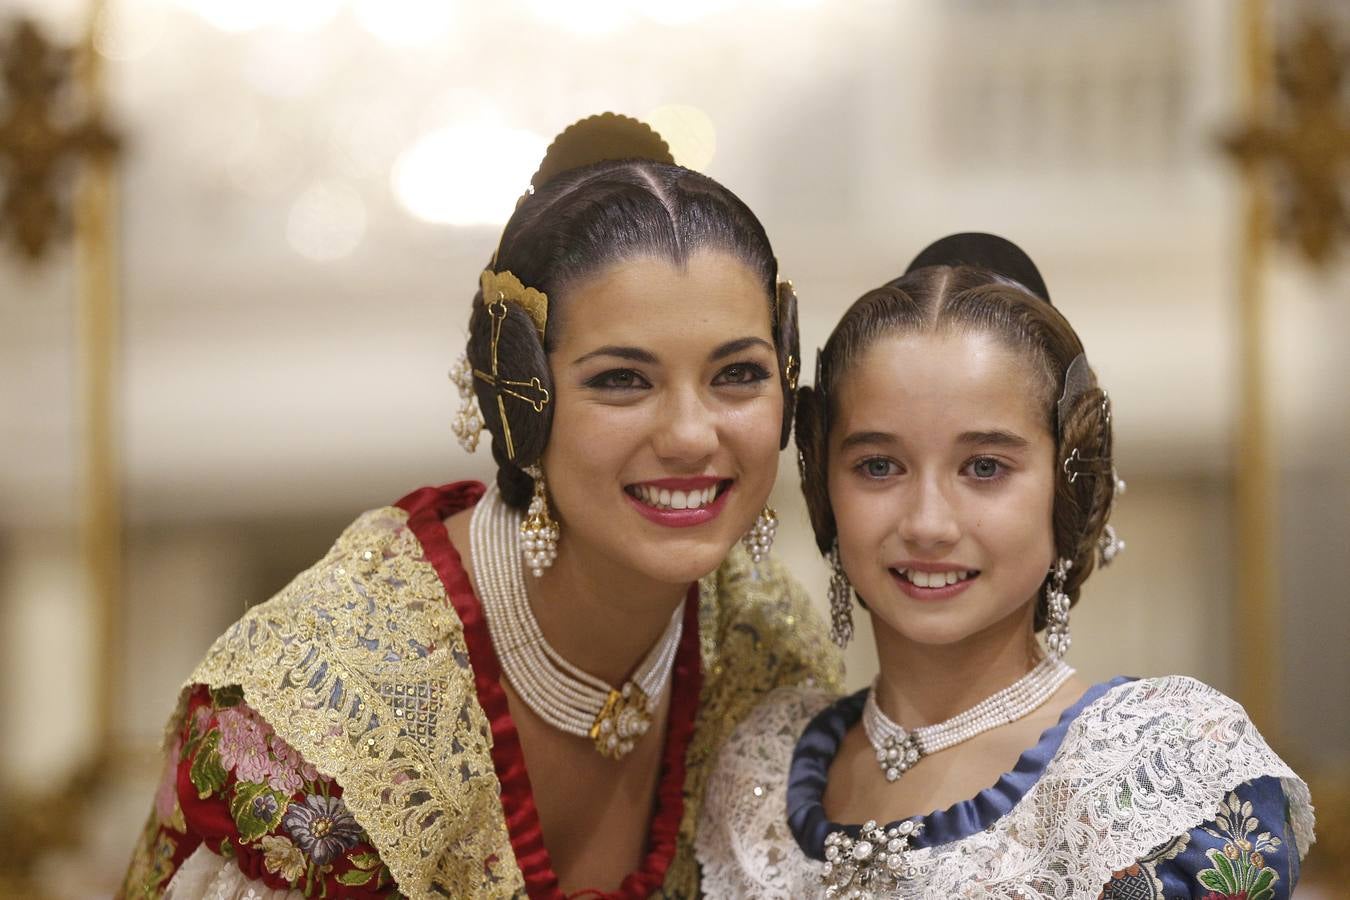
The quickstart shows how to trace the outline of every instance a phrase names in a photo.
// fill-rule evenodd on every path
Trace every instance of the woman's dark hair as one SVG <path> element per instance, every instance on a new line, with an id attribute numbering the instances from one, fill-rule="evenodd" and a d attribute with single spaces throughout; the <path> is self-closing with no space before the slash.
<path id="1" fill-rule="evenodd" d="M 790 435 L 793 403 L 787 372 L 788 356 L 798 357 L 795 302 L 788 291 L 780 304 L 776 261 L 762 225 L 745 204 L 713 179 L 675 165 L 641 159 L 603 161 L 563 172 L 523 199 L 504 229 L 493 270 L 511 272 L 525 285 L 543 292 L 549 299 L 548 323 L 542 343 L 525 311 L 511 303 L 499 338 L 498 359 L 501 377 L 525 381 L 538 376 L 546 390 L 553 391 L 546 356 L 557 344 L 559 329 L 566 327 L 570 287 L 610 264 L 641 256 L 656 256 L 682 266 L 699 250 L 715 250 L 732 255 L 754 272 L 763 288 L 777 346 L 784 401 L 783 445 Z M 532 479 L 521 470 L 541 456 L 551 428 L 553 403 L 537 413 L 528 403 L 506 401 L 499 408 L 493 387 L 475 378 L 475 388 L 498 467 L 498 483 L 506 503 L 524 509 L 532 492 Z M 479 290 L 474 297 L 467 352 L 472 367 L 490 371 L 492 321 Z M 514 458 L 508 453 L 501 423 L 502 408 L 509 422 Z"/>
<path id="2" fill-rule="evenodd" d="M 1101 460 L 1100 468 L 1109 469 L 1112 453 L 1112 433 L 1106 396 L 1088 369 L 1089 383 L 1060 414 L 1058 407 L 1070 365 L 1083 353 L 1081 341 L 1067 320 L 1054 306 L 1016 281 L 981 267 L 936 265 L 917 269 L 865 294 L 847 310 L 819 355 L 816 385 L 799 390 L 796 429 L 803 488 L 816 541 L 822 553 L 828 552 L 837 535 L 827 483 L 829 432 L 839 396 L 859 358 L 880 339 L 896 335 L 938 333 L 974 333 L 994 336 L 1028 362 L 1037 382 L 1033 385 L 1049 431 L 1056 441 L 1053 528 L 1057 556 L 1073 561 L 1064 590 L 1075 604 L 1081 587 L 1095 566 L 1097 546 L 1110 512 L 1116 480 L 1104 472 L 1082 475 L 1070 482 L 1062 461 L 1076 448 L 1083 459 Z M 1045 625 L 1044 602 L 1038 603 L 1034 625 L 1038 631 Z"/>

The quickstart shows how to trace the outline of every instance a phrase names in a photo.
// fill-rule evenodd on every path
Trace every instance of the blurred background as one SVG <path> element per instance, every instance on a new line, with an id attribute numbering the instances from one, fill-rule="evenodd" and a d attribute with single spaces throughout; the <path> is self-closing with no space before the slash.
<path id="1" fill-rule="evenodd" d="M 421 485 L 489 475 L 487 455 L 463 455 L 449 428 L 458 400 L 446 374 L 462 345 L 469 301 L 507 215 L 553 134 L 577 118 L 608 109 L 646 119 L 668 139 L 678 160 L 728 184 L 760 215 L 800 296 L 805 376 L 836 317 L 859 293 L 896 275 L 926 242 L 955 230 L 989 230 L 1017 239 L 1035 258 L 1113 398 L 1119 467 L 1129 486 L 1113 518 L 1129 549 L 1088 585 L 1073 617 L 1073 661 L 1087 677 L 1190 673 L 1241 699 L 1280 752 L 1311 782 L 1320 824 L 1301 896 L 1341 896 L 1350 880 L 1350 446 L 1350 215 L 1350 116 L 1346 96 L 1350 12 L 1344 3 L 1243 0 L 497 0 L 0 0 L 0 675 L 0 896 L 102 897 L 114 892 L 157 779 L 159 735 L 180 684 L 217 633 L 323 553 L 348 521 Z M 776 550 L 824 606 L 826 571 L 812 545 L 792 455 L 785 453 L 773 502 L 784 521 Z M 850 685 L 863 685 L 875 669 L 863 616 L 848 657 Z"/>

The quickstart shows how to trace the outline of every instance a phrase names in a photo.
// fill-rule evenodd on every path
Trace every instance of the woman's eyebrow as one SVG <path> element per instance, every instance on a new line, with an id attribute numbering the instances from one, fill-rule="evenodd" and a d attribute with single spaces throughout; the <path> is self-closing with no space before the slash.
<path id="1" fill-rule="evenodd" d="M 573 365 L 580 364 L 597 357 L 606 356 L 614 357 L 634 362 L 649 364 L 654 364 L 658 362 L 657 357 L 649 351 L 638 347 L 628 346 L 607 345 L 587 353 L 573 361 Z"/>
<path id="2" fill-rule="evenodd" d="M 709 361 L 715 361 L 736 354 L 753 347 L 762 347 L 773 353 L 775 349 L 772 344 L 761 338 L 753 336 L 748 336 L 723 343 L 714 349 L 709 355 Z"/>
<path id="3" fill-rule="evenodd" d="M 1030 441 L 1012 432 L 1001 430 L 988 430 L 986 431 L 970 431 L 962 433 L 957 439 L 958 443 L 968 445 L 1002 446 L 1016 449 L 1030 446 Z"/>

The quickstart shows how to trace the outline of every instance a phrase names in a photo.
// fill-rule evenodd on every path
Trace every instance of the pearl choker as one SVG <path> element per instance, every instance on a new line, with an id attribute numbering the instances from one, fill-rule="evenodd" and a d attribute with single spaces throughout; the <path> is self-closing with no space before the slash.
<path id="1" fill-rule="evenodd" d="M 618 690 L 575 666 L 548 644 L 530 606 L 521 561 L 520 531 L 521 513 L 504 504 L 494 484 L 477 504 L 470 518 L 470 551 L 474 566 L 475 586 L 501 667 L 515 691 L 531 710 L 551 726 L 565 733 L 592 738 L 597 751 L 608 758 L 620 759 L 632 750 L 637 740 L 651 728 L 657 701 L 669 683 L 682 633 L 684 602 L 675 610 L 662 636 L 638 665 L 632 678 Z"/>
<path id="2" fill-rule="evenodd" d="M 896 781 L 922 758 L 970 739 L 993 728 L 1019 720 L 1044 704 L 1075 671 L 1060 659 L 1049 656 L 1017 681 L 987 698 L 968 710 L 945 721 L 908 731 L 885 715 L 876 703 L 876 681 L 865 700 L 862 720 L 866 736 L 876 752 L 877 761 L 888 782 Z"/>

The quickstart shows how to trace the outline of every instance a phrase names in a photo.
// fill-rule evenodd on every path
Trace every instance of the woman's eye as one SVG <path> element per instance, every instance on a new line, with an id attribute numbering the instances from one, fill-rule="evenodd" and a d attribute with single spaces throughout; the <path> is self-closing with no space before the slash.
<path id="1" fill-rule="evenodd" d="M 770 377 L 768 372 L 763 366 L 753 363 L 737 363 L 726 367 L 720 371 L 714 380 L 714 384 L 751 384 L 765 380 Z"/>
<path id="2" fill-rule="evenodd" d="M 968 469 L 975 478 L 983 480 L 993 479 L 1000 476 L 1003 471 L 1003 466 L 998 460 L 987 457 L 973 459 L 968 465 Z"/>
<path id="3" fill-rule="evenodd" d="M 625 390 L 642 388 L 648 386 L 646 379 L 633 369 L 616 369 L 600 373 L 585 381 L 588 387 L 603 389 Z"/>
<path id="4" fill-rule="evenodd" d="M 863 461 L 858 467 L 865 476 L 872 478 L 884 478 L 898 473 L 898 467 L 890 460 L 883 458 L 872 458 Z"/>

